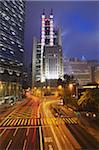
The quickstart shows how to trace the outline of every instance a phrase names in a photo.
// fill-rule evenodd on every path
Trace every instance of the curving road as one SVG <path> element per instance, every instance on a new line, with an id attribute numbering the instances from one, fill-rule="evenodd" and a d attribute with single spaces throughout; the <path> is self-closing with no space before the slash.
<path id="1" fill-rule="evenodd" d="M 60 101 L 55 97 L 47 97 L 39 98 L 35 97 L 28 93 L 27 95 L 27 99 L 20 103 L 14 106 L 12 106 L 11 110 L 5 111 L 4 109 L 5 113 L 2 115 L 2 118 L 0 124 L 0 150 L 70 150 L 68 149 L 73 150 L 78 149 L 76 150 L 85 149 L 90 149 L 95 150 L 99 148 L 98 141 L 92 137 L 89 133 L 87 133 L 85 129 L 81 127 L 78 120 L 76 116 L 72 111 L 68 109 L 63 106 L 59 106 L 56 104 Z M 62 114 L 61 115 L 62 117 L 59 115 L 56 118 L 55 114 Z"/>

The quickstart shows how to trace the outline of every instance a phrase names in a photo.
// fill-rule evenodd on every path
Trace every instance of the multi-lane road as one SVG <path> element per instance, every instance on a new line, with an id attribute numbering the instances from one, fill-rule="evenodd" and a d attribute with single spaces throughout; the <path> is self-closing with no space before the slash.
<path id="1" fill-rule="evenodd" d="M 76 150 L 85 149 L 90 149 L 95 150 L 99 149 L 99 144 L 97 140 L 91 135 L 81 126 L 77 117 L 71 110 L 67 110 L 64 106 L 57 106 L 57 103 L 60 101 L 54 97 L 51 97 L 39 99 L 33 96 L 29 95 L 29 97 L 20 104 L 15 105 L 17 106 L 12 106 L 12 109 L 6 112 L 2 116 L 2 118 L 0 124 L 0 150 L 71 150 L 78 149 Z M 59 115 L 60 111 L 61 113 L 61 118 Z M 58 114 L 57 118 L 56 114 Z"/>

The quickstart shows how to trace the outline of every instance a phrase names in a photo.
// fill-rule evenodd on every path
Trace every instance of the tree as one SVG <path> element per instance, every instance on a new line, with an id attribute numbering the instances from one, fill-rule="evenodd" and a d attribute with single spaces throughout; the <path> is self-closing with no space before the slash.
<path id="1" fill-rule="evenodd" d="M 79 98 L 77 105 L 78 103 L 79 108 L 84 109 L 91 110 L 96 109 L 94 110 L 98 109 L 99 101 L 99 92 L 95 90 L 88 90 L 84 92 L 80 99 Z"/>

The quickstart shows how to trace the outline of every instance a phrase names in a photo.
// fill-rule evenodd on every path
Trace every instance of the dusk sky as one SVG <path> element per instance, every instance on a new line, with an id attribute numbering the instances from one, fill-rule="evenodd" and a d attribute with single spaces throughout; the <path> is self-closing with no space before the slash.
<path id="1" fill-rule="evenodd" d="M 25 50 L 25 56 L 26 62 L 31 62 L 32 45 L 33 45 L 32 41 L 34 36 L 40 39 L 40 38 L 41 16 L 44 8 L 46 14 L 49 15 L 50 13 L 51 8 L 53 9 L 54 21 L 54 23 L 55 27 L 59 26 L 61 27 L 62 35 L 62 44 L 63 52 L 64 56 L 71 57 L 77 57 L 81 58 L 81 56 L 85 56 L 86 59 L 99 59 L 99 1 L 82 1 L 84 2 L 78 1 L 57 1 L 59 2 L 53 1 L 55 2 L 49 1 L 51 2 L 43 1 L 27 1 L 26 4 L 26 11 L 25 30 L 25 40 L 24 44 Z"/>

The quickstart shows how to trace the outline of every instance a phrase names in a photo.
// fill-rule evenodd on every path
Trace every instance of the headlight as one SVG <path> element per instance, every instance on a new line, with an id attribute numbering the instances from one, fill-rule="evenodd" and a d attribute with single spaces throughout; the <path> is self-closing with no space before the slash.
<path id="1" fill-rule="evenodd" d="M 89 115 L 89 113 L 86 113 L 87 118 Z"/>
<path id="2" fill-rule="evenodd" d="M 93 114 L 93 117 L 96 117 L 96 114 Z"/>

